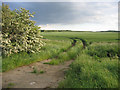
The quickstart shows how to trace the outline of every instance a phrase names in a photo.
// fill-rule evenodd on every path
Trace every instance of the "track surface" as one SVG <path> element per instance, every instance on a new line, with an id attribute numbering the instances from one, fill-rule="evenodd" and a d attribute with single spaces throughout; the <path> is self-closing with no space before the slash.
<path id="1" fill-rule="evenodd" d="M 28 66 L 23 66 L 7 72 L 4 72 L 2 75 L 3 80 L 2 82 L 3 88 L 55 88 L 57 87 L 59 82 L 64 79 L 64 76 L 65 72 L 69 67 L 69 66 L 73 61 L 74 60 L 67 61 L 63 64 L 57 65 L 53 65 L 43 64 L 43 63 L 51 61 L 49 60 L 45 60 L 43 61 L 37 62 L 32 64 Z M 45 71 L 45 72 L 41 74 L 31 73 L 33 71 L 33 67 L 35 67 L 38 71 L 43 70 L 41 71 Z"/>

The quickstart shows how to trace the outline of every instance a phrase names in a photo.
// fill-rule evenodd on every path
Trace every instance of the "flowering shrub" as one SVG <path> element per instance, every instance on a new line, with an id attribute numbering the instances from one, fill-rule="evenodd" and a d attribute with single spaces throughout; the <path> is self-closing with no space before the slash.
<path id="1" fill-rule="evenodd" d="M 39 27 L 35 25 L 35 21 L 30 20 L 30 17 L 34 17 L 34 13 L 29 13 L 29 10 L 24 9 L 26 8 L 22 8 L 19 10 L 16 9 L 13 11 L 10 10 L 8 5 L 4 5 L 3 3 L 2 8 L 2 41 L 1 39 L 2 45 L 1 44 L 2 50 L 2 54 L 5 55 L 9 55 L 14 53 L 18 53 L 19 52 L 24 51 L 28 53 L 31 53 L 40 52 L 41 47 L 45 44 L 41 41 L 42 36 L 40 34 L 40 27 Z"/>

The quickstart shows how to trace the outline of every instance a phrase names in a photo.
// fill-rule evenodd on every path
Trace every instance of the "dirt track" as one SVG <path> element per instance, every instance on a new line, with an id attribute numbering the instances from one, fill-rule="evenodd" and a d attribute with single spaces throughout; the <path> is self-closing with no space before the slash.
<path id="1" fill-rule="evenodd" d="M 74 61 L 73 60 L 67 61 L 63 64 L 58 65 L 54 65 L 42 64 L 45 62 L 49 62 L 49 60 L 45 60 L 43 61 L 34 63 L 28 66 L 23 66 L 10 71 L 6 72 L 2 74 L 3 81 L 2 82 L 3 88 L 9 88 L 7 87 L 16 88 L 53 88 L 57 87 L 59 82 L 64 79 L 64 75 L 67 68 L 68 69 L 70 64 Z M 34 67 L 39 71 L 41 70 L 46 72 L 43 73 L 39 73 L 39 74 L 34 73 L 30 73 L 33 71 L 33 67 Z"/>

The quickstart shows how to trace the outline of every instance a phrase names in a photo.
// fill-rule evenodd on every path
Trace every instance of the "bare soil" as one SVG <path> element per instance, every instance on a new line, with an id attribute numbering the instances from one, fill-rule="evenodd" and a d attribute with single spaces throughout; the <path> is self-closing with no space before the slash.
<path id="1" fill-rule="evenodd" d="M 56 88 L 61 80 L 63 80 L 65 75 L 65 71 L 69 68 L 69 66 L 73 61 L 74 60 L 67 61 L 63 64 L 57 65 L 53 65 L 43 64 L 43 63 L 51 61 L 49 60 L 45 60 L 43 61 L 38 62 L 28 65 L 29 66 L 24 66 L 16 68 L 16 69 L 6 72 L 2 73 L 2 87 L 5 88 Z M 39 71 L 43 71 L 43 73 L 30 73 L 33 72 L 34 68 L 36 68 L 38 72 Z"/>

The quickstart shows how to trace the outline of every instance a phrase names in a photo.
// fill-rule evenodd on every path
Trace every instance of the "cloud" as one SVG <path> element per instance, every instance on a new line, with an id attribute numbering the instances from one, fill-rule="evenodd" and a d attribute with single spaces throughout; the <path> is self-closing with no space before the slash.
<path id="1" fill-rule="evenodd" d="M 38 25 L 43 25 L 43 26 L 47 24 L 51 25 L 51 28 L 57 26 L 56 28 L 59 27 L 59 28 L 63 26 L 66 28 L 69 26 L 69 27 L 73 26 L 74 28 L 78 26 L 79 27 L 86 25 L 95 25 L 100 27 L 100 26 L 112 28 L 113 27 L 115 28 L 116 27 L 118 22 L 117 3 L 113 2 L 79 2 L 45 2 L 20 2 L 22 3 L 14 2 L 5 3 L 10 5 L 10 7 L 12 10 L 16 8 L 22 7 L 27 9 L 31 11 L 29 12 L 36 12 L 34 20 L 36 21 Z M 50 29 L 50 26 L 49 27 Z"/>
<path id="2" fill-rule="evenodd" d="M 119 0 L 2 0 L 5 2 L 119 2 Z"/>

